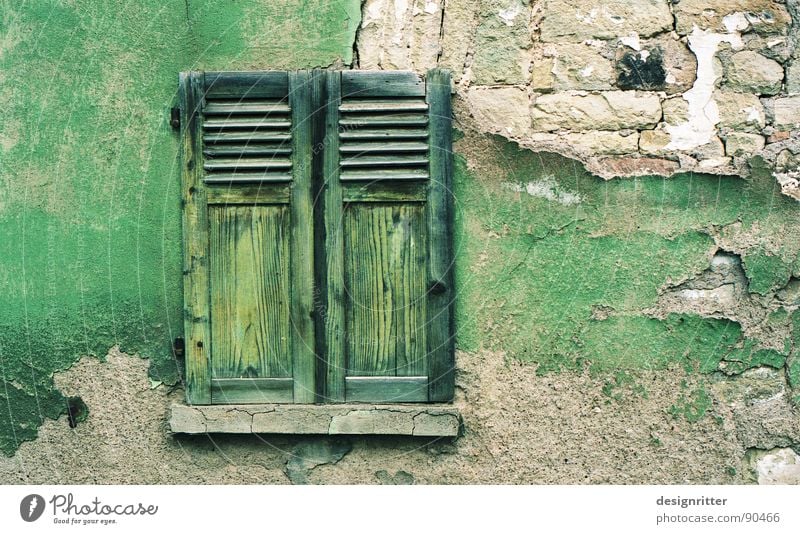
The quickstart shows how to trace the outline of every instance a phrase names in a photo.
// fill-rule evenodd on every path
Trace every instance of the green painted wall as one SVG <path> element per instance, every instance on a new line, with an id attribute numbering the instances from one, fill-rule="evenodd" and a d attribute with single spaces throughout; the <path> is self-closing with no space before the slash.
<path id="1" fill-rule="evenodd" d="M 458 346 L 463 350 L 503 350 L 512 358 L 536 364 L 539 373 L 586 368 L 598 372 L 664 368 L 675 363 L 705 373 L 717 371 L 724 359 L 731 374 L 759 365 L 783 368 L 793 343 L 786 337 L 783 352 L 762 347 L 770 340 L 746 339 L 738 322 L 676 313 L 661 321 L 647 311 L 656 305 L 660 287 L 692 278 L 708 268 L 716 247 L 714 237 L 735 243 L 742 258 L 751 293 L 766 294 L 787 284 L 791 275 L 800 276 L 798 202 L 783 196 L 772 174 L 755 159 L 751 179 L 693 174 L 605 181 L 587 173 L 581 165 L 558 155 L 525 151 L 499 137 L 480 147 L 480 161 L 458 158 L 456 183 L 460 303 L 457 309 Z M 796 364 L 789 369 L 796 376 Z"/>
<path id="2" fill-rule="evenodd" d="M 0 450 L 11 455 L 21 441 L 33 439 L 43 418 L 63 414 L 67 402 L 53 386 L 52 373 L 68 368 L 86 353 L 102 357 L 112 345 L 151 359 L 151 380 L 171 384 L 178 381 L 178 369 L 170 353 L 171 340 L 181 334 L 180 202 L 178 193 L 177 138 L 168 125 L 169 110 L 175 97 L 178 71 L 194 69 L 297 68 L 349 63 L 360 12 L 359 0 L 332 0 L 321 3 L 304 0 L 273 2 L 266 0 L 188 0 L 184 2 L 91 0 L 23 2 L 0 0 L 0 196 Z"/>
<path id="3" fill-rule="evenodd" d="M 175 384 L 180 378 L 169 345 L 181 332 L 180 202 L 178 192 L 177 138 L 167 123 L 179 71 L 193 69 L 293 68 L 350 64 L 360 4 L 357 0 L 308 1 L 226 0 L 173 2 L 73 1 L 40 0 L 24 4 L 0 0 L 0 93 L 3 103 L 0 114 L 0 451 L 12 455 L 21 441 L 33 439 L 44 418 L 64 413 L 67 400 L 53 387 L 53 375 L 89 353 L 101 358 L 112 345 L 150 359 L 153 383 Z M 795 323 L 795 338 L 783 352 L 762 350 L 759 339 L 744 339 L 740 325 L 729 320 L 675 314 L 661 321 L 646 314 L 665 282 L 685 279 L 708 268 L 716 235 L 739 242 L 753 293 L 768 294 L 800 274 L 797 203 L 782 196 L 767 169 L 755 168 L 752 179 L 690 175 L 603 181 L 586 173 L 579 164 L 556 155 L 530 153 L 499 139 L 481 140 L 479 150 L 465 139 L 457 144 L 458 345 L 463 351 L 503 350 L 508 357 L 538 365 L 540 373 L 588 368 L 609 374 L 609 394 L 629 381 L 627 371 L 678 364 L 703 372 L 715 371 L 722 359 L 737 361 L 737 372 L 754 365 L 786 366 L 793 384 L 800 383 L 796 353 L 799 316 L 776 318 Z M 703 414 L 703 389 L 686 392 L 686 405 L 675 409 L 690 419 Z M 538 197 L 523 191 L 533 180 L 547 191 Z"/>

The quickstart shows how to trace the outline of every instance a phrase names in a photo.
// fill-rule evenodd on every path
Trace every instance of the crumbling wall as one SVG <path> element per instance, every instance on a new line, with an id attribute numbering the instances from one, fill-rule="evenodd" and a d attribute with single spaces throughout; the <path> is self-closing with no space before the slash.
<path id="1" fill-rule="evenodd" d="M 412 1 L 366 0 L 357 45 L 361 68 L 407 68 L 422 70 L 438 65 L 453 69 L 466 112 L 475 118 L 482 131 L 498 133 L 528 148 L 552 150 L 582 160 L 592 172 L 605 178 L 651 174 L 668 175 L 689 171 L 748 176 L 748 159 L 759 154 L 777 166 L 774 171 L 786 194 L 800 199 L 794 154 L 800 150 L 791 133 L 800 123 L 800 70 L 797 65 L 797 32 L 792 23 L 797 4 L 768 0 L 539 0 L 416 0 Z"/>
<path id="2" fill-rule="evenodd" d="M 800 14 L 795 1 L 743 0 L 606 0 L 338 0 L 312 9 L 307 2 L 192 0 L 171 6 L 146 1 L 134 12 L 120 3 L 80 0 L 68 4 L 46 1 L 22 8 L 3 4 L 0 91 L 9 104 L 0 127 L 0 280 L 0 380 L 0 482 L 341 483 L 689 483 L 796 482 L 800 440 L 800 240 L 797 194 L 799 146 L 792 130 L 800 121 L 800 70 L 795 65 Z M 455 79 L 456 138 L 457 400 L 464 417 L 464 435 L 453 441 L 385 437 L 336 440 L 265 436 L 173 436 L 167 431 L 166 412 L 183 394 L 170 343 L 181 334 L 180 243 L 177 136 L 167 125 L 179 71 L 194 69 L 314 68 L 408 69 L 451 68 Z"/>

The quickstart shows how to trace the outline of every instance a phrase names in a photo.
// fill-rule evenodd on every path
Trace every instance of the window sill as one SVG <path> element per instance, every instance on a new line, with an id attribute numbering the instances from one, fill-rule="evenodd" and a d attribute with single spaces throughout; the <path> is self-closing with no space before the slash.
<path id="1" fill-rule="evenodd" d="M 237 434 L 251 434 L 255 433 L 276 434 L 361 435 L 399 435 L 437 437 L 453 437 L 458 435 L 461 425 L 460 411 L 452 405 L 442 404 L 406 404 L 384 405 L 358 404 L 329 404 L 319 405 L 297 404 L 217 405 L 193 405 L 175 404 L 171 406 L 169 424 L 173 433 L 192 434 L 220 433 Z"/>

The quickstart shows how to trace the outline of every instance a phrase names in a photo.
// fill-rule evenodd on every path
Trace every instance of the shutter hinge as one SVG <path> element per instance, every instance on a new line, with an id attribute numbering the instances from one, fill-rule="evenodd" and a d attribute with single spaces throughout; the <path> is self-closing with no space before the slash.
<path id="1" fill-rule="evenodd" d="M 180 107 L 172 107 L 170 115 L 170 124 L 172 128 L 176 130 L 180 129 Z"/>

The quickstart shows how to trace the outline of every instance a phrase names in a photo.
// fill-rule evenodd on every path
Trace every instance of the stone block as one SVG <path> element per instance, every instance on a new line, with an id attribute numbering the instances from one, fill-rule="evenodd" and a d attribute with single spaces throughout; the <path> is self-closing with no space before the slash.
<path id="1" fill-rule="evenodd" d="M 714 94 L 714 99 L 717 105 L 719 118 L 718 127 L 741 131 L 754 132 L 758 131 L 765 126 L 765 114 L 763 106 L 760 101 L 755 95 L 728 91 L 719 91 Z"/>
<path id="2" fill-rule="evenodd" d="M 745 50 L 732 55 L 725 69 L 725 78 L 724 87 L 733 91 L 763 95 L 773 95 L 779 93 L 782 86 L 784 74 L 783 68 L 779 63 L 760 54 L 749 50 Z"/>
<path id="3" fill-rule="evenodd" d="M 791 18 L 785 6 L 771 0 L 726 0 L 722 3 L 718 0 L 682 0 L 673 4 L 677 32 L 681 35 L 687 35 L 692 33 L 694 27 L 704 30 L 710 30 L 715 32 L 726 33 L 730 31 L 738 31 L 743 32 L 751 30 L 763 35 L 768 34 L 787 34 L 791 22 Z"/>
<path id="4" fill-rule="evenodd" d="M 781 98 L 776 98 L 774 102 L 774 115 L 773 124 L 776 128 L 783 129 L 788 129 L 795 128 L 800 125 L 800 95 Z"/>
<path id="5" fill-rule="evenodd" d="M 450 405 L 424 404 L 374 405 L 366 404 L 324 404 L 320 405 L 286 404 L 190 406 L 176 403 L 171 409 L 169 422 L 172 432 L 189 434 L 226 433 L 248 434 L 253 433 L 335 435 L 339 434 L 362 435 L 380 434 L 387 435 L 455 436 L 459 433 L 461 418 L 458 409 Z"/>
<path id="6" fill-rule="evenodd" d="M 728 156 L 739 156 L 747 157 L 755 155 L 759 153 L 764 149 L 765 143 L 765 139 L 762 135 L 737 132 L 732 132 L 727 135 L 725 142 L 725 151 Z"/>
<path id="7" fill-rule="evenodd" d="M 629 154 L 637 152 L 639 141 L 639 134 L 635 132 L 624 135 L 622 133 L 614 131 L 590 131 L 592 132 L 574 133 L 570 133 L 563 137 L 569 146 L 580 153 L 592 156 L 595 155 L 614 155 Z"/>
<path id="8" fill-rule="evenodd" d="M 553 85 L 556 90 L 576 89 L 581 90 L 597 90 L 612 89 L 615 77 L 615 72 L 611 61 L 602 55 L 597 47 L 585 44 L 578 44 L 567 43 L 554 46 L 550 46 L 547 51 L 553 58 L 553 65 L 551 71 L 553 78 Z"/>
<path id="9" fill-rule="evenodd" d="M 488 87 L 472 86 L 467 93 L 467 103 L 471 113 L 476 120 L 486 131 L 490 131 L 508 136 L 523 136 L 531 131 L 531 120 L 529 112 L 530 105 L 526 89 L 518 86 L 504 87 Z"/>
<path id="10" fill-rule="evenodd" d="M 642 37 L 647 37 L 670 30 L 673 24 L 673 18 L 666 0 L 545 0 L 542 4 L 541 38 L 542 42 L 582 42 L 589 39 L 612 39 L 635 32 Z"/>
<path id="11" fill-rule="evenodd" d="M 533 128 L 539 131 L 552 131 L 562 129 L 581 131 L 594 130 L 617 130 L 629 128 L 642 129 L 652 128 L 658 123 L 662 115 L 660 100 L 656 94 L 629 91 L 611 91 L 595 94 L 568 92 L 537 96 L 532 107 Z"/>
<path id="12" fill-rule="evenodd" d="M 474 82 L 480 85 L 500 83 L 515 84 L 527 82 L 530 65 L 530 50 L 532 43 L 529 25 L 530 7 L 525 0 L 490 0 L 482 3 L 479 15 L 479 23 L 476 30 L 471 69 Z"/>

